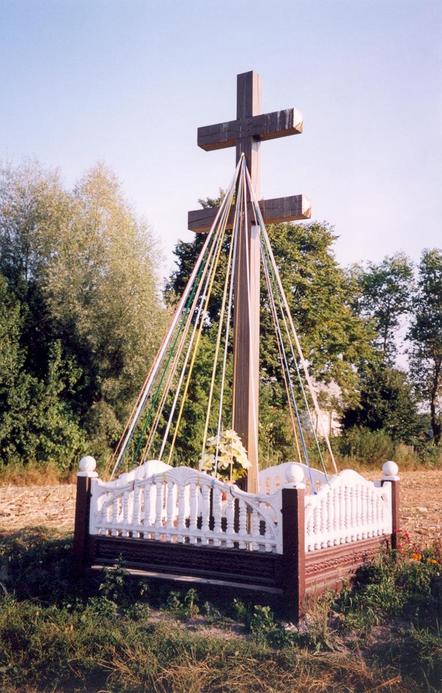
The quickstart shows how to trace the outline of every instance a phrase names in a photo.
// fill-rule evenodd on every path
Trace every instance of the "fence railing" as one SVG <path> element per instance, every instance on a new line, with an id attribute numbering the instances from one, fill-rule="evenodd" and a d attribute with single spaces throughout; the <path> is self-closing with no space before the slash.
<path id="1" fill-rule="evenodd" d="M 279 465 L 267 468 L 259 472 L 259 489 L 260 493 L 271 494 L 292 483 L 294 467 L 302 469 L 307 493 L 315 493 L 332 478 L 318 470 L 310 468 L 306 464 L 291 462 L 287 462 Z"/>
<path id="2" fill-rule="evenodd" d="M 164 464 L 164 470 L 150 475 L 148 469 L 139 469 L 112 482 L 103 482 L 98 479 L 92 480 L 91 488 L 90 535 L 139 538 L 176 543 L 183 543 L 282 553 L 281 494 L 261 495 L 249 494 L 232 485 L 217 480 L 204 473 L 187 467 L 171 468 Z"/>
<path id="3" fill-rule="evenodd" d="M 392 494 L 391 483 L 377 486 L 352 470 L 345 470 L 333 478 L 314 495 L 306 496 L 305 511 L 305 547 L 307 553 L 325 548 L 391 534 L 392 530 Z"/>

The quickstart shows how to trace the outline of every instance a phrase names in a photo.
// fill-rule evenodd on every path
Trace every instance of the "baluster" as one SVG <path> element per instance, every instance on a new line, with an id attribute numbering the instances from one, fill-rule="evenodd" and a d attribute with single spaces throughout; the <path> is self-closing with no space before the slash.
<path id="1" fill-rule="evenodd" d="M 165 488 L 165 492 L 167 493 L 166 506 L 166 526 L 169 530 L 173 530 L 174 526 L 174 482 L 169 480 Z M 169 536 L 172 541 L 172 533 L 174 532 L 170 532 Z"/>
<path id="2" fill-rule="evenodd" d="M 246 544 L 245 540 L 247 533 L 247 507 L 246 503 L 241 499 L 239 502 L 239 548 L 242 549 L 246 548 Z"/>
<path id="3" fill-rule="evenodd" d="M 322 496 L 320 502 L 320 513 L 319 517 L 320 527 L 320 535 L 319 539 L 320 547 L 323 548 L 326 546 L 325 536 L 326 520 L 326 504 L 324 496 Z"/>
<path id="4" fill-rule="evenodd" d="M 377 492 L 376 495 L 376 535 L 379 536 L 382 534 L 383 525 L 382 520 L 382 502 L 380 497 Z"/>
<path id="5" fill-rule="evenodd" d="M 316 501 L 313 512 L 313 524 L 314 546 L 314 550 L 320 549 L 320 542 L 319 538 L 320 532 L 320 506 L 316 497 Z"/>
<path id="6" fill-rule="evenodd" d="M 312 517 L 311 508 L 307 507 L 305 511 L 305 536 L 306 552 L 310 552 L 312 549 L 311 536 L 312 538 Z"/>
<path id="7" fill-rule="evenodd" d="M 212 508 L 213 520 L 214 524 L 213 529 L 214 536 L 213 541 L 214 545 L 219 546 L 222 542 L 221 538 L 222 528 L 222 524 L 221 520 L 222 514 L 222 508 L 221 504 L 222 500 L 222 492 L 218 486 L 213 486 L 212 503 Z"/>
<path id="8" fill-rule="evenodd" d="M 346 483 L 343 490 L 344 521 L 344 543 L 348 543 L 349 539 L 350 529 L 350 520 L 349 493 L 349 489 Z"/>
<path id="9" fill-rule="evenodd" d="M 199 493 L 199 486 L 193 483 L 189 487 L 190 497 L 189 520 L 189 541 L 193 544 L 197 542 L 197 537 L 195 533 L 197 529 L 197 514 L 198 504 L 197 493 Z"/>
<path id="10" fill-rule="evenodd" d="M 354 494 L 354 487 L 350 486 L 348 490 L 349 514 L 349 532 L 348 530 L 349 541 L 352 542 L 355 540 L 355 528 L 354 524 L 355 520 Z"/>
<path id="11" fill-rule="evenodd" d="M 185 542 L 185 485 L 181 484 L 177 486 L 178 498 L 178 511 L 177 526 L 178 528 L 177 541 L 181 543 Z"/>
<path id="12" fill-rule="evenodd" d="M 227 499 L 226 518 L 226 533 L 229 538 L 228 538 L 226 543 L 227 547 L 233 547 L 233 537 L 235 532 L 234 525 L 234 496 L 230 492 Z"/>
<path id="13" fill-rule="evenodd" d="M 339 531 L 339 517 L 338 496 L 335 488 L 330 489 L 331 501 L 331 507 L 333 508 L 332 517 L 332 532 L 331 536 L 332 540 L 332 546 L 336 546 L 339 542 L 338 537 Z"/>
<path id="14" fill-rule="evenodd" d="M 144 534 L 144 538 L 152 538 L 149 531 L 152 524 L 152 518 L 153 508 L 152 495 L 154 491 L 153 487 L 151 482 L 144 482 L 144 528 L 145 532 Z"/>
<path id="15" fill-rule="evenodd" d="M 340 484 L 337 489 L 339 522 L 338 527 L 338 544 L 344 543 L 345 539 L 344 540 L 345 532 L 345 514 L 344 501 L 343 488 Z"/>
<path id="16" fill-rule="evenodd" d="M 133 495 L 133 508 L 132 525 L 133 527 L 132 536 L 138 538 L 140 537 L 139 526 L 140 528 L 140 486 L 134 486 Z"/>
<path id="17" fill-rule="evenodd" d="M 118 496 L 114 496 L 113 502 L 112 505 L 112 514 L 111 518 L 112 534 L 114 536 L 118 536 L 118 526 L 117 528 L 118 522 L 118 500 L 119 502 Z"/>
<path id="18" fill-rule="evenodd" d="M 327 547 L 333 546 L 333 530 L 334 510 L 334 506 L 332 494 L 329 489 L 326 498 L 326 525 L 325 532 L 326 530 L 325 545 Z"/>
<path id="19" fill-rule="evenodd" d="M 277 539 L 275 542 L 275 534 L 271 531 L 272 527 L 271 523 L 266 520 L 265 523 L 264 540 L 265 538 L 265 550 L 269 552 L 274 551 L 277 546 Z M 256 512 L 258 523 L 257 533 L 259 538 L 260 526 L 259 517 L 257 512 Z"/>
<path id="20" fill-rule="evenodd" d="M 373 495 L 370 488 L 367 488 L 368 508 L 367 516 L 368 534 L 368 538 L 373 537 L 373 518 L 374 514 L 373 501 Z"/>
<path id="21" fill-rule="evenodd" d="M 250 537 L 251 541 L 249 546 L 250 550 L 258 550 L 259 548 L 260 533 L 259 532 L 260 528 L 259 517 L 257 510 L 251 506 L 250 511 Z M 267 541 L 265 541 L 265 550 L 271 550 L 271 544 Z M 264 538 L 267 539 L 267 524 L 266 522 L 265 533 Z"/>
<path id="22" fill-rule="evenodd" d="M 210 521 L 210 490 L 209 486 L 205 484 L 202 489 L 202 516 L 201 533 L 202 543 L 205 544 L 209 543 Z"/>
<path id="23" fill-rule="evenodd" d="M 353 516 L 354 514 L 353 526 L 354 540 L 357 541 L 359 537 L 358 531 L 359 515 L 358 504 L 359 506 L 359 483 L 356 483 L 353 489 L 353 511 L 354 509 Z"/>
<path id="24" fill-rule="evenodd" d="M 156 530 L 155 535 L 155 539 L 159 540 L 161 537 L 161 532 L 159 531 L 162 527 L 163 503 L 163 483 L 159 478 L 155 482 L 156 489 L 155 508 L 155 520 L 154 525 Z"/>
<path id="25" fill-rule="evenodd" d="M 124 490 L 122 501 L 122 529 L 121 536 L 128 536 L 129 534 L 128 530 L 129 518 L 129 492 Z"/>

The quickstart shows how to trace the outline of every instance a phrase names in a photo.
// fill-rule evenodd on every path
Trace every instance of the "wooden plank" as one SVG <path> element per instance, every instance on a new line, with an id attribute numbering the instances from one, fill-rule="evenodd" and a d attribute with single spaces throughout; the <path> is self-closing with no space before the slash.
<path id="1" fill-rule="evenodd" d="M 75 513 L 74 532 L 73 551 L 76 574 L 82 574 L 87 566 L 88 560 L 89 532 L 90 505 L 91 499 L 91 478 L 87 476 L 77 476 L 77 483 Z"/>
<path id="2" fill-rule="evenodd" d="M 340 587 L 344 581 L 354 575 L 357 568 L 375 557 L 383 547 L 387 547 L 388 541 L 386 537 L 377 537 L 370 539 L 336 546 L 307 553 L 305 559 L 305 572 L 306 590 L 307 594 L 319 593 L 327 589 L 335 589 Z"/>
<path id="3" fill-rule="evenodd" d="M 266 225 L 273 224 L 304 220 L 311 218 L 311 205 L 309 199 L 302 195 L 295 195 L 282 198 L 275 198 L 267 200 L 261 200 L 259 204 Z M 205 233 L 209 231 L 215 219 L 219 208 L 207 208 L 188 212 L 188 228 L 197 233 Z M 234 211 L 232 208 L 227 224 L 227 228 L 233 228 Z M 252 218 L 253 211 L 251 205 L 249 205 L 249 217 Z"/>
<path id="4" fill-rule="evenodd" d="M 289 108 L 264 114 L 243 117 L 239 120 L 228 121 L 198 128 L 197 135 L 197 145 L 206 151 L 210 151 L 235 146 L 238 140 L 242 138 L 251 138 L 262 141 L 300 134 L 303 132 L 303 125 L 302 116 L 296 108 Z"/>
<path id="5" fill-rule="evenodd" d="M 163 580 L 178 583 L 184 586 L 212 586 L 223 589 L 225 588 L 234 589 L 245 589 L 275 595 L 282 595 L 282 588 L 265 586 L 260 584 L 236 582 L 212 578 L 190 576 L 131 568 L 125 570 L 128 575 L 142 579 L 147 578 L 153 580 Z M 100 571 L 110 567 L 99 565 L 91 565 L 91 571 Z"/>
<path id="6" fill-rule="evenodd" d="M 296 488 L 282 488 L 283 552 L 283 584 L 286 608 L 289 615 L 294 621 L 298 621 L 300 616 L 305 593 L 305 521 L 304 517 L 305 509 L 305 490 Z"/>
<path id="7" fill-rule="evenodd" d="M 186 544 L 178 544 L 144 539 L 113 537 L 90 536 L 90 549 L 91 565 L 114 565 L 121 554 L 126 567 L 150 571 L 210 579 L 227 580 L 245 584 L 273 587 L 281 587 L 281 555 L 273 553 L 259 552 Z"/>

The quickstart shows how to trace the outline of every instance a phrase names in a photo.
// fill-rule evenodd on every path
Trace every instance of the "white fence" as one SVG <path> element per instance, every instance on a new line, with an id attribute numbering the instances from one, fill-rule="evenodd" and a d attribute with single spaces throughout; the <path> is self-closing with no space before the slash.
<path id="1" fill-rule="evenodd" d="M 125 474 L 115 481 L 107 483 L 94 478 L 92 482 L 90 534 L 150 539 L 175 543 L 184 543 L 282 553 L 281 511 L 280 492 L 266 496 L 245 493 L 236 486 L 221 482 L 204 473 L 187 467 L 171 468 L 161 463 L 148 463 L 129 474 Z M 162 471 L 151 474 L 156 465 L 162 465 Z"/>
<path id="2" fill-rule="evenodd" d="M 90 534 L 96 535 L 147 539 L 168 542 L 216 546 L 226 548 L 282 553 L 282 487 L 303 486 L 303 473 L 307 486 L 305 501 L 305 540 L 307 553 L 338 545 L 391 534 L 392 530 L 391 484 L 368 481 L 352 470 L 345 470 L 337 475 L 329 477 L 316 470 L 307 470 L 304 465 L 288 463 L 264 470 L 259 475 L 261 494 L 249 494 L 232 485 L 217 480 L 205 473 L 186 467 L 173 468 L 161 462 L 151 461 L 111 482 L 92 479 L 91 491 Z"/>
<path id="3" fill-rule="evenodd" d="M 392 524 L 391 484 L 387 483 L 383 486 L 377 486 L 352 470 L 345 470 L 330 480 L 329 484 L 321 488 L 316 495 L 306 496 L 305 515 L 305 527 L 306 553 L 341 544 L 346 544 L 365 539 L 391 534 Z"/>
<path id="4" fill-rule="evenodd" d="M 279 465 L 267 468 L 259 472 L 259 489 L 261 493 L 271 494 L 282 488 L 292 484 L 294 480 L 294 467 L 302 469 L 304 476 L 304 482 L 308 493 L 315 493 L 323 486 L 327 484 L 331 477 L 320 471 L 309 467 L 305 464 L 292 462 L 287 462 Z"/>

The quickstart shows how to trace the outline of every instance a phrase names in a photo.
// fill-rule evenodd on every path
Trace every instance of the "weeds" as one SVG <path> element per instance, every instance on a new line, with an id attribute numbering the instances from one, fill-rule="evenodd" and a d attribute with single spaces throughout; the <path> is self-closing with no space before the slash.
<path id="1" fill-rule="evenodd" d="M 248 604 L 237 599 L 222 606 L 202 601 L 196 590 L 172 591 L 128 579 L 123 562 L 94 580 L 81 582 L 72 579 L 71 541 L 53 538 L 48 532 L 28 531 L 0 539 L 0 554 L 5 591 L 0 590 L 0 690 L 109 690 L 196 691 L 309 690 L 336 690 L 437 691 L 440 686 L 442 654 L 440 620 L 440 590 L 438 586 L 442 565 L 440 544 L 423 550 L 404 539 L 400 550 L 360 569 L 353 586 L 348 586 L 338 595 L 329 593 L 309 606 L 309 616 L 296 627 L 279 621 L 268 606 Z M 212 625 L 222 625 L 224 633 L 206 630 Z"/>

